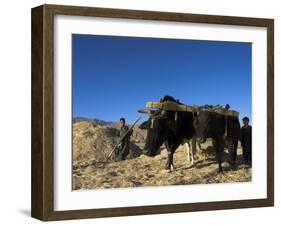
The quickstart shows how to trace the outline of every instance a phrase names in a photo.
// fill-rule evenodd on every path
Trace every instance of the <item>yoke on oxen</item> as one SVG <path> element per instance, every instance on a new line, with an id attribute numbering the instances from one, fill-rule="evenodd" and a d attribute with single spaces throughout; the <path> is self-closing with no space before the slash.
<path id="1" fill-rule="evenodd" d="M 220 105 L 206 105 L 198 106 L 194 105 L 192 106 L 183 104 L 178 101 L 162 101 L 158 102 L 146 102 L 146 106 L 145 104 L 146 109 L 142 109 L 137 112 L 144 113 L 145 113 L 149 115 L 153 118 L 154 117 L 156 112 L 163 111 L 170 111 L 175 112 L 175 121 L 177 121 L 178 116 L 177 112 L 192 112 L 195 118 L 195 114 L 197 114 L 202 111 L 207 111 L 216 113 L 225 117 L 225 136 L 227 136 L 228 126 L 227 120 L 228 116 L 235 117 L 239 117 L 239 112 L 232 110 L 228 109 L 231 107 L 228 104 L 224 107 Z"/>
<path id="2" fill-rule="evenodd" d="M 154 114 L 156 110 L 155 109 L 170 111 L 179 112 L 177 111 L 194 112 L 192 113 L 203 111 L 208 111 L 227 116 L 233 116 L 238 117 L 240 113 L 234 110 L 229 110 L 229 108 L 224 108 L 220 105 L 214 105 L 216 106 L 211 105 L 195 106 L 197 105 L 191 106 L 171 101 L 165 101 L 163 102 L 147 102 L 145 108 L 146 106 L 146 109 L 142 109 L 137 112 L 144 113 L 146 113 L 150 115 Z"/>

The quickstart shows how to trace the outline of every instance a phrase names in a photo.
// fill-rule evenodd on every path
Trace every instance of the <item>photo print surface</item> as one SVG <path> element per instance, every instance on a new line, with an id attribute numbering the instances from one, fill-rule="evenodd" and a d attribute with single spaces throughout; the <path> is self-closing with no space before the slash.
<path id="1" fill-rule="evenodd" d="M 174 39 L 72 34 L 72 190 L 81 190 L 119 188 L 148 187 L 153 186 L 250 182 L 252 178 L 252 157 L 251 136 L 252 114 L 252 44 L 245 42 L 233 42 L 198 40 Z"/>

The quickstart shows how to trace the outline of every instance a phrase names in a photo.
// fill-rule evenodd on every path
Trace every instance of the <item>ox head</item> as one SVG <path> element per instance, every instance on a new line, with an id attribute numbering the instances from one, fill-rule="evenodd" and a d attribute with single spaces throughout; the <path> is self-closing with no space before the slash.
<path id="1" fill-rule="evenodd" d="M 146 141 L 144 149 L 144 154 L 148 155 L 149 156 L 153 156 L 157 155 L 157 152 L 162 144 L 167 140 L 170 135 L 175 133 L 176 129 L 176 126 L 174 118 L 171 114 L 175 114 L 174 112 L 170 112 L 163 110 L 158 110 L 156 111 L 152 111 L 148 112 L 138 111 L 140 112 L 149 114 L 149 119 L 141 124 L 140 127 L 141 129 L 145 129 L 147 130 L 147 134 Z"/>
<path id="2" fill-rule="evenodd" d="M 221 114 L 217 114 L 214 110 L 218 110 L 222 109 L 225 110 L 229 110 L 230 107 L 228 103 L 223 109 L 220 105 L 205 105 L 201 107 L 197 107 L 197 113 L 195 118 L 194 116 L 194 125 L 196 132 L 196 137 L 201 138 L 201 142 L 203 142 L 208 138 L 214 138 L 222 135 L 225 131 L 225 115 Z M 239 130 L 240 126 L 238 119 L 237 120 L 237 129 L 239 134 L 240 128 Z"/>
<path id="3" fill-rule="evenodd" d="M 203 110 L 200 110 L 197 114 L 197 115 L 194 119 L 194 125 L 196 133 L 196 135 L 200 142 L 205 142 L 207 138 L 214 138 L 223 134 L 225 129 L 225 116 L 223 115 L 216 114 L 215 112 Z"/>
<path id="4" fill-rule="evenodd" d="M 208 137 L 210 137 L 210 130 L 212 126 L 212 117 L 211 112 L 205 111 L 201 111 L 197 112 L 196 117 L 194 117 L 194 126 L 196 133 L 196 135 L 200 142 L 205 142 Z"/>

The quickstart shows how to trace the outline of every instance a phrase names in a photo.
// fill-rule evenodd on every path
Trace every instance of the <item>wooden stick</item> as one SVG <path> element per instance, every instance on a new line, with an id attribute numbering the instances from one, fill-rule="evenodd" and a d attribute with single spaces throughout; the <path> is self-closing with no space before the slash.
<path id="1" fill-rule="evenodd" d="M 141 118 L 141 115 L 130 127 L 127 131 L 121 138 L 114 147 L 113 149 L 108 156 L 106 160 L 107 162 L 115 150 L 121 142 L 126 136 L 129 132 Z"/>

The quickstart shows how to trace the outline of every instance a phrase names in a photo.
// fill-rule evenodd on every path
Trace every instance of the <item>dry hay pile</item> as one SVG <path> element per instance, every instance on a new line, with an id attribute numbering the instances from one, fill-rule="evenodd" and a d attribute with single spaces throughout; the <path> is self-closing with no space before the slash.
<path id="1" fill-rule="evenodd" d="M 73 163 L 74 169 L 80 167 L 84 167 L 93 163 L 94 162 L 102 162 L 107 161 L 107 158 L 110 154 L 120 138 L 118 135 L 118 130 L 115 125 L 99 125 L 95 123 L 86 121 L 79 122 L 73 123 Z M 130 156 L 127 158 L 133 158 L 139 156 L 141 153 L 141 148 L 144 142 L 145 136 L 140 129 L 136 127 L 131 138 L 130 151 Z M 114 153 L 109 160 L 111 162 L 114 158 Z M 137 143 L 138 145 L 134 144 Z"/>

